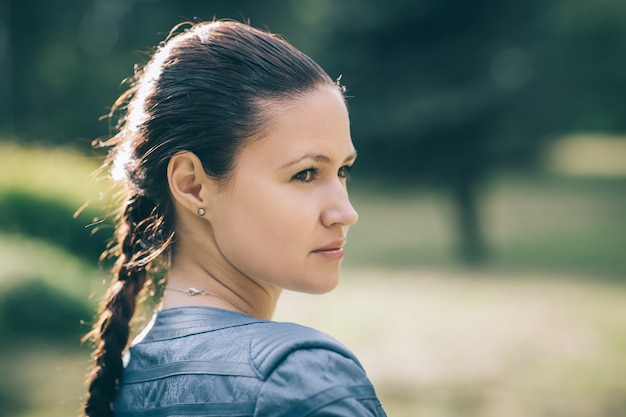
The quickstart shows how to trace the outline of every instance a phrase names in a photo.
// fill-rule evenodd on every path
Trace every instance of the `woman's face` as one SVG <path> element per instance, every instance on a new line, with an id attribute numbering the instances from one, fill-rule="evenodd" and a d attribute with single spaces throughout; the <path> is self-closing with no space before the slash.
<path id="1" fill-rule="evenodd" d="M 215 243 L 224 261 L 239 272 L 260 284 L 307 293 L 323 293 L 331 290 L 338 284 L 339 270 L 349 226 L 357 222 L 358 216 L 349 201 L 346 185 L 347 176 L 356 156 L 350 135 L 348 113 L 343 99 L 337 90 L 329 87 L 316 90 L 285 104 L 272 104 L 272 117 L 265 136 L 244 147 L 237 157 L 234 175 L 224 190 L 215 195 L 211 203 L 211 217 Z"/>

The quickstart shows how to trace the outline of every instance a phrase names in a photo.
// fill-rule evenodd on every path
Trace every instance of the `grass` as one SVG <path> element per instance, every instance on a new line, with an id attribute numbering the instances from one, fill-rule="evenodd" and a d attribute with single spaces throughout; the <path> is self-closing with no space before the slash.
<path id="1" fill-rule="evenodd" d="M 528 270 L 538 269 L 590 275 L 597 273 L 618 278 L 626 278 L 626 179 L 602 180 L 573 180 L 551 176 L 519 177 L 501 176 L 484 185 L 481 195 L 481 221 L 489 252 L 488 264 L 508 268 Z M 407 189 L 400 193 L 381 190 L 362 189 L 357 186 L 351 198 L 360 215 L 360 221 L 350 232 L 348 265 L 355 267 L 365 265 L 402 268 L 459 266 L 455 254 L 456 238 L 450 201 L 444 193 L 430 190 Z"/>
<path id="2" fill-rule="evenodd" d="M 0 391 L 9 392 L 12 398 L 3 401 L 1 415 L 16 417 L 59 417 L 78 416 L 85 390 L 82 383 L 89 366 L 89 354 L 86 349 L 70 345 L 60 345 L 50 344 L 47 340 L 35 339 L 21 345 L 19 349 L 4 350 L 0 351 L 4 358 L 0 363 L 0 374 L 11 377 L 0 382 Z"/>
<path id="3" fill-rule="evenodd" d="M 90 294 L 102 294 L 104 285 L 105 275 L 96 269 L 94 265 L 87 264 L 79 259 L 49 243 L 13 235 L 0 235 L 0 285 L 0 289 L 6 289 L 19 284 L 26 280 L 37 280 L 66 294 L 71 298 L 83 300 L 93 300 Z"/>
<path id="4" fill-rule="evenodd" d="M 94 174 L 98 167 L 100 158 L 86 156 L 74 150 L 62 148 L 29 148 L 10 143 L 0 142 L 0 233 L 22 234 L 48 241 L 95 263 L 104 248 L 106 240 L 111 231 L 110 222 L 101 220 L 107 215 L 110 198 L 102 193 L 110 187 L 107 182 L 97 178 Z"/>
<path id="5" fill-rule="evenodd" d="M 16 189 L 29 194 L 46 198 L 50 197 L 62 201 L 76 210 L 89 200 L 100 201 L 102 197 L 101 193 L 107 189 L 107 185 L 94 175 L 103 158 L 95 155 L 88 156 L 73 149 L 60 147 L 54 148 L 32 147 L 26 147 L 10 142 L 0 142 L 0 191 Z"/>
<path id="6" fill-rule="evenodd" d="M 454 258 L 455 237 L 447 195 L 430 190 L 412 189 L 398 193 L 361 187 L 356 179 L 352 198 L 361 220 L 351 232 L 343 281 L 336 291 L 322 297 L 285 293 L 279 305 L 275 318 L 317 327 L 341 339 L 361 358 L 390 416 L 462 417 L 577 416 L 619 417 L 626 414 L 626 381 L 621 370 L 626 369 L 626 251 L 626 197 L 624 180 L 597 181 L 551 177 L 518 178 L 501 176 L 483 188 L 483 222 L 490 247 L 490 262 L 481 268 L 465 269 Z M 62 341 L 35 334 L 21 340 L 0 339 L 0 375 L 7 376 L 0 381 L 0 416 L 76 416 L 84 390 L 81 382 L 88 367 L 88 350 L 74 337 Z M 15 191 L 34 196 L 34 201 L 56 201 L 70 211 L 92 198 L 92 213 L 103 212 L 105 201 L 98 195 L 107 185 L 89 180 L 99 161 L 65 149 L 29 149 L 10 144 L 0 144 L 0 197 Z M 0 295 L 25 282 L 40 282 L 93 309 L 96 301 L 89 295 L 103 293 L 107 277 L 85 256 L 80 257 L 52 241 L 12 234 L 0 234 Z M 25 307 L 42 308 L 35 301 Z"/>
<path id="7" fill-rule="evenodd" d="M 620 417 L 626 409 L 626 383 L 620 370 L 626 369 L 626 303 L 626 286 L 609 281 L 573 280 L 557 275 L 519 275 L 492 270 L 479 273 L 459 270 L 428 270 L 346 269 L 342 283 L 334 292 L 320 297 L 287 292 L 280 301 L 276 319 L 294 321 L 321 329 L 339 338 L 357 354 L 368 372 L 389 415 L 399 417 L 421 416 L 506 417 L 523 416 Z M 88 365 L 88 352 L 76 342 L 59 345 L 35 338 L 16 350 L 4 350 L 0 373 L 11 376 L 10 384 L 28 405 L 11 416 L 74 416 L 83 394 L 82 380 Z"/>
<path id="8" fill-rule="evenodd" d="M 535 416 L 619 416 L 626 408 L 626 384 L 619 369 L 626 369 L 626 303 L 626 286 L 609 281 L 573 280 L 558 274 L 519 274 L 492 269 L 472 272 L 450 269 L 390 271 L 386 269 L 347 270 L 341 286 L 331 294 L 320 297 L 289 293 L 284 295 L 276 316 L 320 328 L 338 337 L 357 353 L 375 384 L 390 416 L 471 416 L 482 417 Z"/>

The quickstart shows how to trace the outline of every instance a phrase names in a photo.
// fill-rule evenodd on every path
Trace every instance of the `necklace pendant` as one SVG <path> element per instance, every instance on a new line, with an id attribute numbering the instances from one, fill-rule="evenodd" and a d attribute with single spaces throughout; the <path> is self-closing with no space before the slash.
<path id="1" fill-rule="evenodd" d="M 188 287 L 187 294 L 190 296 L 200 295 L 204 295 L 205 293 L 205 291 L 204 290 L 200 290 L 195 287 L 190 287 L 189 289 Z"/>
<path id="2" fill-rule="evenodd" d="M 234 307 L 238 310 L 247 315 L 252 317 L 252 314 L 249 313 L 244 309 L 227 298 L 223 296 L 207 291 L 203 289 L 199 289 L 195 287 L 190 287 L 187 289 L 182 289 L 170 287 L 164 288 L 182 293 L 183 293 L 189 296 L 203 295 L 204 296 L 211 296 L 220 299 Z"/>

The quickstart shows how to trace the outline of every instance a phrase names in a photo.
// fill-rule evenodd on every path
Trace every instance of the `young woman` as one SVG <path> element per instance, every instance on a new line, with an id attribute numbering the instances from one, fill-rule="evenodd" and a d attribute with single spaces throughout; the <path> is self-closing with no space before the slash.
<path id="1" fill-rule="evenodd" d="M 89 416 L 385 416 L 371 384 L 355 356 L 330 336 L 302 326 L 270 321 L 282 289 L 312 293 L 324 293 L 336 287 L 348 229 L 358 218 L 347 196 L 346 179 L 357 155 L 350 137 L 348 113 L 341 88 L 311 59 L 277 37 L 240 23 L 219 21 L 194 25 L 163 42 L 144 68 L 136 72 L 131 88 L 115 103 L 114 110 L 122 111 L 116 135 L 103 145 L 111 147 L 107 164 L 114 178 L 122 183 L 126 195 L 117 218 L 114 278 L 103 303 L 100 319 L 89 336 L 97 343 L 85 412 Z M 158 266 L 165 267 L 167 281 L 159 310 L 128 350 L 130 326 L 139 293 L 154 276 Z"/>

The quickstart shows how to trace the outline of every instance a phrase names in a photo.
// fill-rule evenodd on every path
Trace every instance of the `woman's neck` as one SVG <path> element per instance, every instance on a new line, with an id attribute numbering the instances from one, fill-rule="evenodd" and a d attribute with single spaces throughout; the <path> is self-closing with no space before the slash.
<path id="1" fill-rule="evenodd" d="M 168 274 L 166 289 L 162 303 L 162 309 L 186 306 L 208 306 L 225 309 L 268 320 L 272 318 L 280 292 L 279 288 L 267 285 L 263 285 L 245 276 L 238 271 L 226 271 L 218 265 L 205 266 L 183 256 L 178 256 L 172 260 L 172 264 Z"/>

